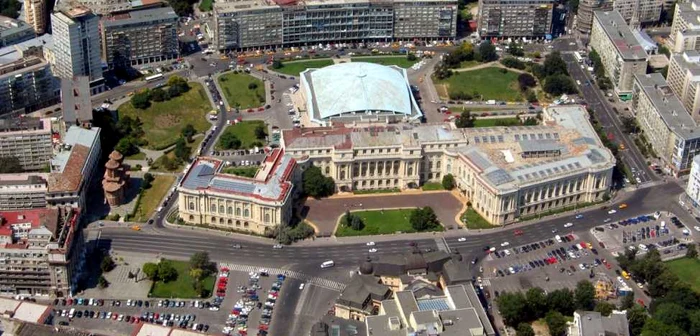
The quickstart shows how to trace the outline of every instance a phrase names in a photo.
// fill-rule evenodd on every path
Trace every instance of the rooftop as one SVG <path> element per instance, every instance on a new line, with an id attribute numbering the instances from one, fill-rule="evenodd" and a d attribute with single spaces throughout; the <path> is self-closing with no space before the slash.
<path id="1" fill-rule="evenodd" d="M 167 7 L 160 7 L 141 9 L 140 10 L 136 9 L 124 13 L 103 17 L 101 22 L 103 27 L 115 27 L 135 24 L 144 23 L 177 21 L 178 17 L 174 10 L 169 6 Z"/>
<path id="2" fill-rule="evenodd" d="M 310 0 L 306 1 L 300 0 L 234 0 L 232 1 L 218 1 L 214 3 L 214 9 L 215 13 L 233 12 L 242 11 L 275 8 L 282 10 L 283 7 L 300 5 L 305 6 L 341 5 L 347 5 L 348 7 L 369 6 L 372 1 L 368 0 Z M 384 3 L 391 4 L 394 2 L 419 2 L 419 0 L 391 0 Z M 454 3 L 454 0 L 434 0 L 449 3 Z M 551 3 L 554 0 L 540 0 L 539 2 Z"/>
<path id="3" fill-rule="evenodd" d="M 5 312 L 9 312 L 13 314 L 12 318 L 16 320 L 25 322 L 43 324 L 51 309 L 47 306 L 27 301 L 23 301 L 0 297 L 0 314 L 4 314 Z"/>
<path id="4" fill-rule="evenodd" d="M 27 186 L 39 184 L 46 184 L 46 179 L 49 174 L 41 173 L 19 173 L 15 174 L 0 174 L 0 190 L 4 186 Z"/>
<path id="5" fill-rule="evenodd" d="M 621 56 L 627 61 L 646 60 L 647 54 L 645 50 L 639 42 L 622 16 L 616 9 L 612 11 L 594 11 L 595 20 L 600 23 L 601 26 L 608 37 L 613 43 Z"/>
<path id="6" fill-rule="evenodd" d="M 54 209 L 39 208 L 37 209 L 32 209 L 12 211 L 0 211 L 0 235 L 5 236 L 12 235 L 13 231 L 12 226 L 20 224 L 29 224 L 31 229 L 36 229 L 44 226 L 53 236 L 58 226 L 58 210 Z"/>
<path id="7" fill-rule="evenodd" d="M 689 50 L 682 53 L 673 54 L 671 57 L 672 61 L 677 64 L 682 71 L 690 73 L 692 77 L 691 81 L 696 82 L 700 81 L 700 52 L 693 50 Z"/>
<path id="8" fill-rule="evenodd" d="M 329 315 L 324 315 L 319 322 L 316 323 L 312 328 L 310 336 L 363 336 L 367 335 L 364 323 L 359 321 L 340 318 Z"/>
<path id="9" fill-rule="evenodd" d="M 687 24 L 688 28 L 684 32 L 684 34 L 688 34 L 697 35 L 700 28 L 700 1 L 696 0 L 690 0 L 692 1 L 679 2 L 676 7 L 679 14 Z"/>
<path id="10" fill-rule="evenodd" d="M 82 171 L 87 161 L 88 156 L 90 152 L 90 148 L 82 145 L 75 145 L 68 151 L 61 152 L 52 159 L 52 167 L 56 167 L 61 168 L 55 172 L 50 173 L 48 181 L 49 192 L 55 193 L 62 192 L 75 192 L 79 190 L 83 178 Z"/>
<path id="11" fill-rule="evenodd" d="M 25 22 L 23 21 L 4 16 L 0 16 L 0 44 L 3 38 L 8 37 L 12 35 L 25 32 L 29 35 L 33 35 L 33 27 Z"/>
<path id="12" fill-rule="evenodd" d="M 629 329 L 625 311 L 615 311 L 609 316 L 602 316 L 600 312 L 586 311 L 576 311 L 574 314 L 575 321 L 579 323 L 574 326 L 575 333 L 574 336 L 598 336 L 602 335 L 611 336 L 629 336 Z"/>
<path id="13" fill-rule="evenodd" d="M 45 47 L 51 49 L 53 45 L 53 39 L 51 34 L 45 34 L 38 37 L 16 44 L 2 48 L 0 48 L 0 65 L 10 63 L 18 60 L 24 57 L 24 53 L 30 49 L 40 47 Z"/>
<path id="14" fill-rule="evenodd" d="M 700 138 L 700 130 L 693 119 L 660 73 L 654 73 L 643 75 L 635 75 L 635 79 L 646 95 L 655 107 L 657 112 L 669 129 L 682 139 L 686 140 Z"/>
<path id="15" fill-rule="evenodd" d="M 45 133 L 51 133 L 51 118 L 16 117 L 18 118 L 4 119 L 0 119 L 0 137 L 18 134 Z"/>
<path id="16" fill-rule="evenodd" d="M 359 309 L 366 309 L 365 303 L 370 303 L 370 314 L 371 312 L 371 300 L 381 301 L 387 298 L 391 291 L 386 285 L 380 284 L 377 277 L 370 275 L 363 275 L 359 274 L 352 277 L 351 281 L 345 289 L 341 293 L 337 301 L 337 303 Z M 367 298 L 371 298 L 369 302 Z"/>

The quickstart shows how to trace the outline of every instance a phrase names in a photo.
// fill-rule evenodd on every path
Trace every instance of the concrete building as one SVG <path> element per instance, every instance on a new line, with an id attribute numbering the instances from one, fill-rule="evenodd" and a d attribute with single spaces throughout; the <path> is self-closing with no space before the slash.
<path id="1" fill-rule="evenodd" d="M 23 173 L 19 174 L 0 174 L 0 210 L 17 210 L 24 209 L 45 208 L 47 204 L 46 201 L 46 195 L 48 191 L 48 187 L 47 182 L 48 174 L 42 173 Z"/>
<path id="2" fill-rule="evenodd" d="M 663 4 L 663 0 L 615 0 L 613 3 L 613 9 L 617 10 L 628 24 L 634 29 L 639 28 L 640 24 L 653 23 L 659 21 Z"/>
<path id="3" fill-rule="evenodd" d="M 35 33 L 33 27 L 22 21 L 3 16 L 0 16 L 0 48 L 22 42 L 35 38 Z"/>
<path id="4" fill-rule="evenodd" d="M 478 33 L 481 38 L 518 38 L 522 37 L 531 38 L 544 38 L 551 33 L 552 29 L 553 10 L 556 2 L 552 0 L 520 0 L 516 1 L 504 0 L 479 0 L 478 25 Z"/>
<path id="5" fill-rule="evenodd" d="M 302 101 L 306 103 L 302 106 L 298 106 L 298 110 L 306 112 L 311 122 L 323 126 L 333 122 L 386 123 L 401 121 L 418 121 L 423 115 L 412 94 L 406 70 L 396 66 L 385 66 L 376 64 L 359 62 L 337 64 L 319 69 L 310 69 L 303 71 L 300 75 Z"/>
<path id="6" fill-rule="evenodd" d="M 53 207 L 69 207 L 81 209 L 85 209 L 87 195 L 95 173 L 99 170 L 97 166 L 101 155 L 100 128 L 94 127 L 89 129 L 73 126 L 67 130 L 61 143 L 56 146 L 56 153 L 51 161 L 51 172 L 48 177 L 48 186 L 47 203 Z"/>
<path id="7" fill-rule="evenodd" d="M 334 305 L 335 316 L 341 318 L 354 320 L 363 322 L 367 316 L 375 315 L 378 311 L 382 301 L 390 298 L 392 293 L 391 289 L 387 286 L 380 283 L 380 279 L 371 275 L 359 274 L 353 276 L 349 284 L 341 293 Z"/>
<path id="8" fill-rule="evenodd" d="M 53 151 L 52 138 L 53 132 L 50 118 L 38 119 L 39 118 L 21 117 L 23 118 L 5 119 L 0 119 L 0 158 L 14 157 L 18 159 L 22 167 L 26 171 L 38 171 L 43 170 L 47 167 Z"/>
<path id="9" fill-rule="evenodd" d="M 367 335 L 380 336 L 437 335 L 442 336 L 492 336 L 496 334 L 471 284 L 449 286 L 444 289 L 445 294 L 441 296 L 418 298 L 410 291 L 402 291 L 395 293 L 393 300 L 382 300 L 378 315 L 365 317 Z"/>
<path id="10" fill-rule="evenodd" d="M 667 40 L 667 44 L 673 53 L 680 53 L 684 51 L 700 50 L 700 1 L 695 0 L 678 2 L 675 7 L 674 17 L 672 22 L 671 31 Z"/>
<path id="11" fill-rule="evenodd" d="M 24 7 L 23 5 L 24 16 L 28 24 L 33 27 L 35 33 L 39 35 L 43 34 L 47 32 L 49 15 L 48 16 L 47 0 L 24 0 Z"/>
<path id="12" fill-rule="evenodd" d="M 69 208 L 61 209 L 39 209 L 8 211 L 0 211 L 0 270 L 0 295 L 12 296 L 17 295 L 62 296 L 72 295 L 74 289 L 73 280 L 84 262 L 82 251 L 77 210 Z"/>
<path id="13" fill-rule="evenodd" d="M 275 149 L 266 157 L 254 178 L 241 177 L 225 173 L 224 161 L 212 158 L 199 157 L 186 173 L 179 187 L 179 214 L 181 219 L 191 224 L 246 231 L 262 234 L 278 225 L 288 224 L 293 215 L 292 210 L 295 184 L 300 180 L 300 172 L 297 168 L 296 161 L 280 149 Z"/>
<path id="14" fill-rule="evenodd" d="M 543 115 L 545 125 L 526 127 L 504 127 L 456 129 L 446 124 L 422 125 L 415 126 L 397 125 L 350 128 L 342 126 L 286 130 L 282 131 L 281 147 L 302 165 L 311 164 L 318 166 L 324 174 L 333 177 L 340 191 L 403 188 L 418 188 L 426 182 L 438 182 L 448 173 L 455 177 L 458 190 L 470 200 L 475 210 L 490 222 L 496 224 L 510 223 L 523 216 L 530 216 L 539 212 L 578 204 L 602 200 L 610 187 L 612 170 L 616 162 L 610 151 L 603 146 L 588 120 L 588 113 L 581 106 L 562 106 L 547 109 Z"/>
<path id="15" fill-rule="evenodd" d="M 429 0 L 425 1 L 409 0 L 383 1 L 355 0 L 346 1 L 332 0 L 311 0 L 307 1 L 287 0 L 235 0 L 214 3 L 215 32 L 214 45 L 216 49 L 221 50 L 274 47 L 279 48 L 300 45 L 345 42 L 360 42 L 421 39 L 438 40 L 450 40 L 456 38 L 457 14 L 457 0 Z"/>
<path id="16" fill-rule="evenodd" d="M 626 311 L 618 311 L 614 310 L 610 316 L 602 316 L 599 312 L 585 311 L 574 311 L 574 321 L 570 324 L 567 332 L 567 336 L 592 336 L 596 335 L 615 336 L 630 336 L 629 327 L 627 319 Z"/>
<path id="17" fill-rule="evenodd" d="M 700 52 L 693 50 L 689 50 L 682 53 L 672 55 L 669 64 L 666 80 L 668 85 L 679 98 L 685 108 L 696 122 L 700 120 Z"/>
<path id="18" fill-rule="evenodd" d="M 624 100 L 630 99 L 632 90 L 634 75 L 638 74 L 642 75 L 646 73 L 647 54 L 618 11 L 595 11 L 593 26 L 590 39 L 590 47 L 598 53 L 607 75 L 612 82 L 619 97 Z"/>
<path id="19" fill-rule="evenodd" d="M 686 193 L 693 202 L 694 207 L 700 205 L 700 156 L 695 156 L 693 159 L 688 183 L 686 187 Z"/>
<path id="20" fill-rule="evenodd" d="M 87 8 L 73 4 L 62 6 L 59 2 L 59 8 L 51 14 L 51 21 L 54 40 L 53 46 L 55 59 L 54 70 L 55 75 L 63 79 L 71 79 L 78 76 L 87 76 L 90 80 L 91 94 L 98 93 L 104 91 L 104 79 L 102 73 L 100 54 L 99 18 Z"/>
<path id="21" fill-rule="evenodd" d="M 691 167 L 692 161 L 696 153 L 700 152 L 700 129 L 688 113 L 681 102 L 675 95 L 660 73 L 635 76 L 634 95 L 632 102 L 632 108 L 638 123 L 646 138 L 655 152 L 665 163 L 665 170 L 676 175 L 688 172 Z"/>
<path id="22" fill-rule="evenodd" d="M 613 9 L 613 1 L 609 0 L 580 0 L 578 10 L 576 16 L 576 29 L 580 32 L 584 34 L 590 34 L 592 29 L 593 19 L 593 11 L 609 11 Z"/>
<path id="23" fill-rule="evenodd" d="M 89 77 L 85 76 L 78 76 L 71 79 L 61 79 L 61 102 L 63 114 L 63 121 L 66 127 L 77 126 L 88 128 L 92 125 L 93 115 L 92 103 L 90 96 L 90 84 Z"/>
<path id="24" fill-rule="evenodd" d="M 171 7 L 157 7 L 130 11 L 103 17 L 101 21 L 102 54 L 110 68 L 127 68 L 131 66 L 163 61 L 179 58 L 179 44 L 177 34 L 178 22 L 179 18 Z"/>
<path id="25" fill-rule="evenodd" d="M 54 64 L 53 50 L 53 37 L 49 34 L 45 34 L 35 38 L 4 47 L 0 49 L 0 65 L 10 63 L 18 60 L 24 57 L 31 56 L 36 56 L 44 59 L 51 64 Z"/>

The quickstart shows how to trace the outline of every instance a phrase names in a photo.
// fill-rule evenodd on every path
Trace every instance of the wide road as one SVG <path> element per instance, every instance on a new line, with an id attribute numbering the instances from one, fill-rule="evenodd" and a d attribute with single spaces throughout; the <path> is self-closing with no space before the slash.
<path id="1" fill-rule="evenodd" d="M 623 144 L 626 149 L 620 151 L 620 155 L 624 162 L 630 169 L 633 168 L 638 172 L 636 176 L 640 178 L 642 184 L 651 181 L 658 180 L 658 178 L 650 169 L 647 165 L 646 161 L 639 151 L 636 145 L 622 129 L 622 123 L 616 113 L 615 113 L 603 94 L 597 87 L 587 71 L 580 68 L 580 65 L 572 54 L 568 53 L 563 53 L 562 58 L 567 63 L 569 72 L 573 79 L 581 82 L 583 84 L 579 87 L 589 107 L 593 110 L 597 118 L 607 134 L 612 134 L 614 143 Z"/>

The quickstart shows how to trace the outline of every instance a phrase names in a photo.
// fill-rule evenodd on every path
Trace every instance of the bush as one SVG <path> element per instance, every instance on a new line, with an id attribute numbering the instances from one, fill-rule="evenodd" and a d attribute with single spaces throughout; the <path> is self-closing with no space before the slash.
<path id="1" fill-rule="evenodd" d="M 440 225 L 434 210 L 430 207 L 427 206 L 422 208 L 417 208 L 412 211 L 410 216 L 409 221 L 414 229 L 419 232 L 426 231 L 430 230 Z"/>
<path id="2" fill-rule="evenodd" d="M 101 275 L 98 279 L 98 287 L 101 289 L 107 288 L 110 284 L 109 281 L 107 281 L 105 277 Z"/>
<path id="3" fill-rule="evenodd" d="M 144 91 L 134 94 L 130 100 L 133 107 L 139 109 L 145 109 L 149 107 L 150 107 L 150 94 L 148 90 L 144 90 Z"/>
<path id="4" fill-rule="evenodd" d="M 416 55 L 411 53 L 409 53 L 406 58 L 409 61 L 416 61 L 417 59 Z"/>
<path id="5" fill-rule="evenodd" d="M 105 255 L 102 260 L 100 264 L 100 267 L 101 271 L 106 273 L 114 269 L 116 265 L 115 264 L 111 256 L 109 255 Z"/>
<path id="6" fill-rule="evenodd" d="M 257 83 L 252 82 L 248 84 L 248 89 L 250 90 L 254 90 L 258 87 Z"/>
<path id="7" fill-rule="evenodd" d="M 443 176 L 442 183 L 441 183 L 444 189 L 448 190 L 452 190 L 455 186 L 455 180 L 453 175 L 451 174 L 447 174 Z"/>
<path id="8" fill-rule="evenodd" d="M 232 133 L 224 132 L 220 137 L 219 141 L 220 145 L 223 149 L 239 149 L 241 146 L 242 142 Z"/>
<path id="9" fill-rule="evenodd" d="M 327 177 L 323 175 L 320 168 L 315 166 L 311 166 L 303 172 L 302 178 L 304 190 L 306 194 L 315 198 L 320 198 L 332 195 L 335 191 L 335 185 L 334 181 L 331 177 Z"/>
<path id="10" fill-rule="evenodd" d="M 513 68 L 523 70 L 526 68 L 526 64 L 524 62 L 520 61 L 515 58 L 511 57 L 506 57 L 500 61 L 503 65 L 509 68 Z"/>

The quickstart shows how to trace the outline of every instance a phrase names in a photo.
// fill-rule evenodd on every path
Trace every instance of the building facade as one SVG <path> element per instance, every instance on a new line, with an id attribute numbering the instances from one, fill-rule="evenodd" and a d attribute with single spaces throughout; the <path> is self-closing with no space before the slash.
<path id="1" fill-rule="evenodd" d="M 53 75 L 50 64 L 44 59 L 38 56 L 30 55 L 0 66 L 0 109 L 0 115 L 15 114 L 25 114 L 55 104 L 59 102 L 59 82 Z"/>
<path id="2" fill-rule="evenodd" d="M 686 187 L 686 193 L 690 199 L 694 202 L 694 206 L 700 205 L 700 156 L 695 156 L 692 163 L 688 183 Z"/>
<path id="3" fill-rule="evenodd" d="M 245 231 L 262 234 L 276 226 L 288 225 L 293 215 L 292 211 L 295 183 L 300 180 L 300 172 L 297 168 L 296 162 L 290 155 L 285 155 L 283 150 L 275 149 L 266 158 L 254 178 L 247 178 L 225 173 L 224 161 L 211 158 L 198 158 L 187 172 L 178 188 L 179 194 L 179 217 L 189 224 L 204 225 L 219 228 Z"/>
<path id="4" fill-rule="evenodd" d="M 23 21 L 12 19 L 8 17 L 0 16 L 0 48 L 33 39 L 35 37 L 35 33 L 33 27 Z"/>
<path id="5" fill-rule="evenodd" d="M 53 45 L 55 61 L 53 71 L 58 78 L 71 79 L 77 76 L 89 76 L 92 94 L 102 92 L 104 88 L 100 52 L 99 18 L 86 7 L 73 6 L 71 7 L 61 7 L 51 14 L 52 31 L 54 39 Z"/>
<path id="6" fill-rule="evenodd" d="M 457 14 L 457 2 L 453 0 L 440 0 L 418 1 L 414 0 L 382 1 L 355 0 L 351 1 L 315 1 L 298 2 L 294 0 L 240 0 L 214 3 L 215 33 L 214 40 L 215 48 L 219 50 L 292 46 L 324 43 L 386 41 L 397 39 L 434 39 L 449 40 L 456 38 Z"/>
<path id="7" fill-rule="evenodd" d="M 640 24 L 649 23 L 653 23 L 659 21 L 663 4 L 663 0 L 615 0 L 613 3 L 613 9 L 617 10 L 629 25 L 634 29 L 638 28 Z"/>
<path id="8" fill-rule="evenodd" d="M 684 51 L 700 50 L 700 1 L 695 0 L 691 1 L 676 3 L 671 31 L 667 40 L 667 44 L 673 53 L 680 53 Z"/>
<path id="9" fill-rule="evenodd" d="M 646 73 L 647 53 L 640 44 L 619 12 L 614 11 L 595 11 L 593 25 L 590 40 L 590 47 L 598 53 L 606 73 L 612 82 L 619 97 L 625 100 L 631 98 L 634 75 L 638 74 L 642 75 Z"/>
<path id="10" fill-rule="evenodd" d="M 651 74 L 635 76 L 634 95 L 632 106 L 637 122 L 657 155 L 665 162 L 665 170 L 676 175 L 688 172 L 691 167 L 692 161 L 696 153 L 700 152 L 700 130 L 660 73 Z"/>
<path id="11" fill-rule="evenodd" d="M 178 17 L 171 7 L 158 7 L 131 11 L 103 17 L 101 21 L 102 47 L 102 54 L 110 68 L 127 68 L 131 66 L 163 61 L 179 58 L 179 44 L 177 35 Z"/>
<path id="12" fill-rule="evenodd" d="M 47 0 L 24 0 L 24 4 L 23 9 L 26 21 L 30 26 L 32 26 L 36 34 L 40 35 L 47 32 L 47 21 L 49 17 L 47 10 Z"/>
<path id="13" fill-rule="evenodd" d="M 679 98 L 686 109 L 696 122 L 700 121 L 700 52 L 694 50 L 690 50 L 679 54 L 673 54 L 669 62 L 666 80 L 668 85 Z"/>
<path id="14" fill-rule="evenodd" d="M 515 1 L 501 0 L 479 0 L 478 25 L 478 33 L 481 38 L 518 38 L 522 37 L 531 38 L 545 38 L 552 30 L 552 21 L 554 5 L 555 1 L 549 0 L 519 0 Z"/>
<path id="15" fill-rule="evenodd" d="M 46 195 L 48 190 L 47 181 L 47 174 L 41 173 L 33 173 L 31 174 L 0 174 L 0 211 L 41 208 L 46 208 Z"/>
<path id="16" fill-rule="evenodd" d="M 586 34 L 590 34 L 592 29 L 593 19 L 593 13 L 598 10 L 603 11 L 609 11 L 613 9 L 613 2 L 610 0 L 581 0 L 579 3 L 579 7 L 576 16 L 576 27 L 579 32 Z"/>
<path id="17" fill-rule="evenodd" d="M 4 119 L 0 119 L 0 157 L 5 158 L 14 157 L 18 159 L 23 170 L 28 171 L 37 171 L 44 170 L 52 156 L 53 150 L 52 137 L 53 133 L 50 119 L 25 118 Z"/>
<path id="18" fill-rule="evenodd" d="M 589 122 L 587 112 L 579 106 L 549 108 L 544 115 L 548 126 L 505 128 L 457 129 L 445 124 L 411 126 L 405 125 L 352 128 L 338 127 L 295 129 L 282 131 L 282 147 L 302 165 L 312 164 L 319 167 L 325 175 L 333 177 L 339 191 L 417 188 L 426 182 L 438 182 L 447 174 L 453 174 L 458 189 L 471 201 L 473 208 L 491 223 L 504 224 L 535 213 L 577 204 L 601 201 L 609 189 L 615 160 L 611 153 L 603 146 Z"/>

